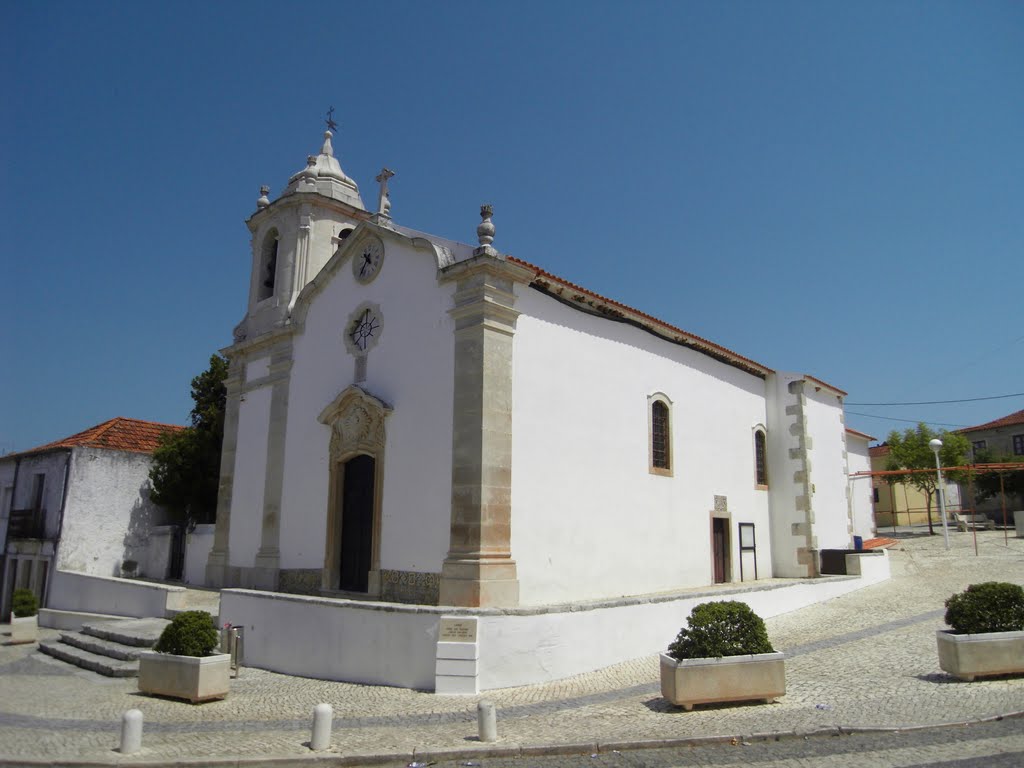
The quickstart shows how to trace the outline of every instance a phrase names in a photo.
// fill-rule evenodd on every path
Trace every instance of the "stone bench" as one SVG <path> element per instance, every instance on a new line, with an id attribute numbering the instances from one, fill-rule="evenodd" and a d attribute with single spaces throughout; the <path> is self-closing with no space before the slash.
<path id="1" fill-rule="evenodd" d="M 995 528 L 994 522 L 985 515 L 981 514 L 954 514 L 958 530 L 965 532 L 972 528 L 991 529 Z"/>

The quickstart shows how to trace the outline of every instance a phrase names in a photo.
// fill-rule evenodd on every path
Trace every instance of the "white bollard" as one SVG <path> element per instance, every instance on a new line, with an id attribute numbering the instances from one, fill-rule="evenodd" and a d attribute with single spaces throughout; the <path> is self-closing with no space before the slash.
<path id="1" fill-rule="evenodd" d="M 132 709 L 123 713 L 122 718 L 119 753 L 124 754 L 133 754 L 141 749 L 143 724 L 143 713 L 137 709 Z"/>
<path id="2" fill-rule="evenodd" d="M 482 742 L 493 742 L 497 740 L 496 717 L 495 705 L 489 701 L 482 701 L 478 703 L 478 724 L 479 740 Z"/>
<path id="3" fill-rule="evenodd" d="M 321 751 L 327 749 L 330 745 L 333 713 L 333 709 L 329 704 L 321 703 L 314 708 L 314 715 L 310 747 L 314 751 Z"/>

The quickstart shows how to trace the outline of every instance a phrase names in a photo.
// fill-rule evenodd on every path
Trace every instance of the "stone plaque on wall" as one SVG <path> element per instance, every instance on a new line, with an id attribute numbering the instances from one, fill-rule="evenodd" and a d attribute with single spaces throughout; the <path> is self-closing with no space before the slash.
<path id="1" fill-rule="evenodd" d="M 442 617 L 440 621 L 438 642 L 456 642 L 475 643 L 477 639 L 477 625 L 478 619 L 474 617 L 462 617 L 456 618 Z"/>
<path id="2" fill-rule="evenodd" d="M 727 497 L 722 495 L 714 495 L 714 512 L 727 512 Z"/>

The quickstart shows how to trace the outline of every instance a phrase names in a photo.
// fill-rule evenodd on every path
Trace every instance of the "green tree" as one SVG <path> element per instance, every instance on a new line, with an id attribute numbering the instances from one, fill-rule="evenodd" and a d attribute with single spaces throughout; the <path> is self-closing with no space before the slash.
<path id="1" fill-rule="evenodd" d="M 167 509 L 177 522 L 213 523 L 216 518 L 221 449 L 223 436 L 226 393 L 224 383 L 228 369 L 228 361 L 220 355 L 211 355 L 209 368 L 191 381 L 193 405 L 191 413 L 191 425 L 180 431 L 164 434 L 154 454 L 149 476 L 152 488 L 151 500 Z"/>
<path id="2" fill-rule="evenodd" d="M 944 431 L 935 432 L 922 422 L 915 428 L 908 428 L 903 433 L 893 430 L 886 441 L 890 449 L 887 470 L 933 470 L 905 475 L 902 481 L 920 490 L 926 498 L 929 532 L 934 534 L 931 515 L 932 501 L 938 482 L 935 471 L 935 456 L 929 444 L 932 439 L 939 438 L 943 443 L 939 456 L 942 466 L 961 466 L 967 463 L 969 443 L 963 435 Z M 958 482 L 961 473 L 944 472 L 946 482 Z"/>
<path id="3" fill-rule="evenodd" d="M 987 450 L 982 450 L 975 455 L 975 464 L 988 464 L 993 463 L 1008 464 L 1019 463 L 1022 469 L 1014 470 L 1000 470 L 975 473 L 974 477 L 975 487 L 975 498 L 979 501 L 990 498 L 998 497 L 1003 491 L 1009 499 L 1015 496 L 1024 496 L 1024 456 L 999 455 Z"/>

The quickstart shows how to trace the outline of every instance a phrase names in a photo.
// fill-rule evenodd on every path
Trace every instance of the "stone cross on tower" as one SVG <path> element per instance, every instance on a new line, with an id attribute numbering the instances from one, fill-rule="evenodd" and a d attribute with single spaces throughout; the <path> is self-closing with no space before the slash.
<path id="1" fill-rule="evenodd" d="M 388 180 L 396 174 L 388 168 L 384 167 L 375 179 L 380 185 L 380 189 L 378 203 L 378 217 L 390 218 L 390 210 L 391 206 L 387 184 Z"/>
<path id="2" fill-rule="evenodd" d="M 325 122 L 328 130 L 332 132 L 337 132 L 337 124 L 333 119 L 333 115 L 335 110 L 332 105 L 328 110 Z"/>

